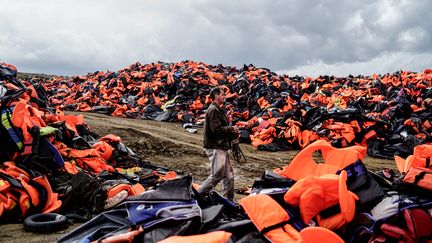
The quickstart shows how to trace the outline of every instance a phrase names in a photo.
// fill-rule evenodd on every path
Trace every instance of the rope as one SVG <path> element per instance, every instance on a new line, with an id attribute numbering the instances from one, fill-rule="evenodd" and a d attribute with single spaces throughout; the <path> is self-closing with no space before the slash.
<path id="1" fill-rule="evenodd" d="M 238 141 L 233 141 L 232 146 L 232 152 L 234 160 L 239 164 L 245 164 L 247 162 L 245 157 L 239 145 Z"/>

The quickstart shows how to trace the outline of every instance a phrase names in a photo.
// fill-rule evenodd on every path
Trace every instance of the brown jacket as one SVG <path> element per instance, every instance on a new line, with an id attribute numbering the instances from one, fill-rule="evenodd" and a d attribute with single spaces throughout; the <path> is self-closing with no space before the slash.
<path id="1" fill-rule="evenodd" d="M 215 103 L 212 103 L 207 110 L 205 120 L 204 129 L 203 136 L 204 134 L 203 144 L 204 148 L 209 149 L 222 149 L 226 150 L 230 149 L 230 144 L 232 139 L 236 139 L 237 135 L 234 131 L 233 127 L 229 125 L 229 121 L 223 110 Z"/>

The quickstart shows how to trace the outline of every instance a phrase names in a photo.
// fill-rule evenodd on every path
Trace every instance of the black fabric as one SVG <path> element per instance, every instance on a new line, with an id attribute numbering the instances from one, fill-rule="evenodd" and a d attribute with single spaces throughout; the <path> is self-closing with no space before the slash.
<path id="1" fill-rule="evenodd" d="M 230 221 L 224 220 L 220 222 L 214 227 L 207 232 L 219 231 L 220 230 L 232 233 L 234 235 L 230 238 L 236 239 L 239 239 L 244 237 L 246 235 L 251 232 L 255 232 L 256 228 L 250 219 L 243 219 L 242 220 L 238 220 Z M 204 233 L 206 232 L 201 232 Z M 238 241 L 233 241 L 236 242 Z"/>
<path id="2" fill-rule="evenodd" d="M 388 179 L 390 178 L 385 177 L 383 173 L 385 172 L 383 170 L 377 172 L 369 171 L 370 175 L 375 179 L 382 189 L 386 192 L 390 191 L 394 191 L 395 189 L 392 184 L 394 178 L 391 180 Z"/>
<path id="3" fill-rule="evenodd" d="M 332 206 L 331 206 L 319 212 L 319 216 L 320 215 L 322 219 L 325 219 L 335 215 L 341 212 L 341 209 L 339 204 L 337 204 Z"/>
<path id="4" fill-rule="evenodd" d="M 64 161 L 61 155 L 58 151 L 49 141 L 46 137 L 39 136 L 39 128 L 36 126 L 32 128 L 33 143 L 32 144 L 32 153 L 29 159 L 30 164 L 27 164 L 27 167 L 43 172 L 45 174 L 51 174 L 60 168 L 64 168 Z"/>
<path id="5" fill-rule="evenodd" d="M 250 139 L 251 132 L 250 134 L 249 130 L 242 128 L 244 129 L 239 129 L 240 134 L 239 138 L 239 142 L 242 143 L 250 143 L 251 141 L 251 137 Z"/>
<path id="6" fill-rule="evenodd" d="M 128 197 L 127 201 L 141 201 L 146 200 L 149 201 L 154 200 L 158 201 L 163 200 L 171 201 L 169 200 L 180 201 L 190 201 L 192 198 L 191 192 L 192 178 L 191 176 L 184 176 L 184 177 L 176 179 L 166 181 L 162 183 L 153 190 L 145 192 L 140 195 Z"/>
<path id="7" fill-rule="evenodd" d="M 84 139 L 83 137 L 79 136 L 75 136 L 72 140 L 72 145 L 71 147 L 75 149 L 82 150 L 88 149 L 92 149 L 92 147 L 89 143 L 89 142 Z"/>
<path id="8" fill-rule="evenodd" d="M 122 208 L 123 209 L 116 209 L 105 212 L 97 216 L 86 223 L 80 226 L 74 230 L 70 232 L 58 240 L 59 243 L 74 242 L 80 242 L 85 239 L 91 241 L 96 240 L 110 233 L 124 229 L 127 229 L 131 227 L 128 217 L 126 209 Z"/>
<path id="9" fill-rule="evenodd" d="M 156 105 L 148 104 L 143 109 L 144 114 L 142 116 L 143 119 L 147 119 L 154 120 L 161 112 L 164 113 L 162 109 Z"/>
<path id="10" fill-rule="evenodd" d="M 432 174 L 427 168 L 415 167 L 413 167 L 409 169 L 418 169 L 423 170 L 417 174 L 416 175 L 413 183 L 404 181 L 404 178 L 406 174 L 407 173 L 404 173 L 398 178 L 393 182 L 393 185 L 398 191 L 407 195 L 420 197 L 431 198 L 432 198 L 432 189 L 424 186 L 419 186 L 418 184 L 426 175 L 427 174 Z"/>
<path id="11" fill-rule="evenodd" d="M 308 110 L 303 118 L 303 127 L 308 130 L 310 130 L 316 125 L 320 123 L 325 120 L 326 120 L 326 116 L 327 112 L 323 109 L 321 109 L 318 107 L 316 107 Z"/>
<path id="12" fill-rule="evenodd" d="M 373 138 L 368 141 L 367 152 L 368 155 L 372 157 L 387 159 L 393 159 L 395 155 L 397 155 L 403 157 L 407 157 L 413 150 L 409 148 L 410 146 L 406 144 L 402 143 L 398 143 L 390 144 L 385 141 L 386 140 L 381 139 L 377 139 Z"/>
<path id="13" fill-rule="evenodd" d="M 275 139 L 272 143 L 268 144 L 264 144 L 258 145 L 257 149 L 263 151 L 274 151 L 272 152 L 279 151 L 284 151 L 288 150 L 293 149 L 293 145 L 290 144 L 286 141 L 288 140 L 279 139 Z"/>
<path id="14" fill-rule="evenodd" d="M 8 181 L 12 188 L 15 188 L 25 190 L 21 183 L 21 182 L 10 176 L 1 172 L 0 173 L 0 177 L 7 181 Z"/>
<path id="15" fill-rule="evenodd" d="M 252 186 L 252 192 L 260 193 L 259 192 L 264 189 L 275 188 L 277 188 L 284 189 L 285 191 L 289 188 L 293 186 L 295 183 L 295 181 L 287 178 L 282 177 L 279 175 L 270 170 L 266 170 L 262 175 L 260 179 L 254 181 L 253 185 Z"/>
<path id="16" fill-rule="evenodd" d="M 78 135 L 82 137 L 88 142 L 92 144 L 100 138 L 100 136 L 94 132 L 85 124 L 78 124 L 80 125 L 76 125 L 76 130 L 78 131 Z"/>
<path id="17" fill-rule="evenodd" d="M 340 121 L 345 122 L 349 122 L 353 120 L 357 120 L 361 114 L 361 113 L 358 109 L 348 108 L 347 109 L 341 110 L 332 110 L 327 113 L 328 118 L 331 118 Z"/>
<path id="18" fill-rule="evenodd" d="M 64 195 L 65 195 L 69 192 L 72 187 L 71 186 L 72 179 L 74 175 L 69 173 L 65 171 L 60 171 L 58 172 L 53 174 L 48 177 L 49 181 L 53 191 L 59 193 L 60 197 L 58 199 L 63 200 Z"/>
<path id="19" fill-rule="evenodd" d="M 115 107 L 107 106 L 93 106 L 92 109 L 93 112 L 97 112 L 97 113 L 109 115 L 113 113 L 115 111 Z"/>
<path id="20" fill-rule="evenodd" d="M 159 121 L 172 122 L 176 122 L 177 120 L 177 112 L 172 110 L 168 110 L 166 111 L 154 113 L 155 115 L 154 120 Z"/>
<path id="21" fill-rule="evenodd" d="M 100 203 L 104 201 L 106 197 L 106 194 L 100 192 L 101 186 L 97 178 L 91 176 L 81 171 L 74 175 L 71 181 L 71 189 L 65 196 L 61 207 L 59 212 L 66 213 L 77 212 L 88 217 L 90 217 L 95 210 L 96 212 L 96 207 L 101 207 Z"/>
<path id="22" fill-rule="evenodd" d="M 202 223 L 203 223 L 202 227 L 205 228 L 214 223 L 216 223 L 215 222 L 221 214 L 222 213 L 223 205 L 216 205 L 203 209 L 202 210 Z"/>
<path id="23" fill-rule="evenodd" d="M 336 173 L 339 174 L 343 170 L 347 171 L 348 177 L 347 181 L 348 189 L 354 193 L 359 197 L 359 201 L 357 201 L 358 210 L 367 208 L 371 208 L 382 199 L 385 195 L 384 191 L 375 179 L 370 174 L 360 159 L 355 162 L 349 165 Z"/>
<path id="24" fill-rule="evenodd" d="M 162 224 L 158 224 L 156 228 L 145 229 L 143 233 L 138 237 L 134 238 L 138 242 L 156 242 L 167 238 L 171 236 L 175 236 L 177 235 L 181 236 L 197 234 L 200 225 L 200 221 L 199 217 L 194 219 L 190 219 L 181 221 L 172 221 L 174 222 L 167 221 Z"/>
<path id="25" fill-rule="evenodd" d="M 31 79 L 29 82 L 32 84 L 36 91 L 37 95 L 37 100 L 39 107 L 43 108 L 47 108 L 48 96 L 47 92 L 43 85 L 41 83 L 41 79 Z"/>
<path id="26" fill-rule="evenodd" d="M 261 230 L 261 233 L 264 234 L 275 229 L 280 228 L 286 225 L 286 224 L 290 224 L 292 221 L 292 219 L 288 219 L 288 220 L 283 221 L 279 223 L 269 226 L 265 227 Z"/>
<path id="27" fill-rule="evenodd" d="M 213 189 L 209 191 L 209 198 L 213 203 L 213 205 L 224 205 L 224 212 L 228 214 L 236 214 L 238 211 L 240 207 L 234 202 L 224 197 L 217 191 Z"/>
<path id="28" fill-rule="evenodd" d="M 235 240 L 235 242 L 240 243 L 265 243 L 269 242 L 268 240 L 264 240 L 262 236 L 262 235 L 258 234 L 260 233 L 254 232 L 250 232 L 252 233 L 249 233 L 240 238 Z"/>
<path id="29" fill-rule="evenodd" d="M 109 143 L 112 147 L 116 148 L 115 149 L 112 154 L 110 160 L 107 162 L 114 167 L 127 168 L 140 166 L 140 158 L 128 147 L 122 142 L 111 142 Z"/>
<path id="30" fill-rule="evenodd" d="M 225 222 L 227 221 L 220 222 L 218 226 L 211 229 L 209 232 L 222 230 L 228 232 L 235 233 L 233 234 L 238 233 L 239 230 L 246 228 L 252 231 L 253 231 L 254 227 L 255 227 L 250 219 L 242 219 L 244 220 L 239 220 L 231 222 Z"/>
<path id="31" fill-rule="evenodd" d="M 109 181 L 122 181 L 122 183 L 131 184 L 135 184 L 139 182 L 139 178 L 137 175 L 133 174 L 126 174 L 120 173 L 116 171 L 113 172 L 103 171 L 98 174 L 98 180 L 105 184 Z"/>
<path id="32" fill-rule="evenodd" d="M 0 80 L 11 80 L 15 78 L 16 78 L 17 72 L 17 70 L 14 70 L 6 66 L 4 66 L 0 64 Z"/>
<path id="33" fill-rule="evenodd" d="M 252 186 L 252 190 L 256 190 L 259 191 L 263 189 L 272 188 L 288 188 L 292 187 L 295 183 L 295 181 L 289 179 L 283 178 L 277 178 L 275 179 L 267 179 L 255 180 Z"/>

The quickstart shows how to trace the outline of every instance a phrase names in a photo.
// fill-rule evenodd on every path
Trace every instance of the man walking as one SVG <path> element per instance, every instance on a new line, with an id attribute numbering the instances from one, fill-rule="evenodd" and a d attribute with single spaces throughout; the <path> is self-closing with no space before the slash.
<path id="1" fill-rule="evenodd" d="M 204 194 L 214 188 L 222 179 L 222 195 L 230 200 L 234 200 L 234 174 L 233 169 L 230 163 L 228 151 L 230 149 L 232 140 L 237 138 L 239 133 L 237 126 L 230 126 L 229 121 L 222 108 L 225 101 L 225 93 L 221 88 L 215 87 L 210 92 L 210 97 L 213 101 L 207 110 L 205 120 L 204 130 L 203 134 L 204 138 L 203 145 L 207 155 L 211 163 L 211 174 L 200 187 L 199 192 L 200 194 Z"/>

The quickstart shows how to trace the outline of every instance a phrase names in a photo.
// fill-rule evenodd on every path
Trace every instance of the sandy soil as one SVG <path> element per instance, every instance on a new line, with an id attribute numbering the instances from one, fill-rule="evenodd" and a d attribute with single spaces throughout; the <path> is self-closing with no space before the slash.
<path id="1" fill-rule="evenodd" d="M 153 164 L 166 167 L 186 174 L 191 173 L 196 183 L 202 183 L 210 172 L 208 160 L 202 148 L 202 129 L 198 129 L 198 133 L 190 133 L 183 129 L 181 124 L 144 120 L 128 119 L 112 117 L 94 113 L 72 113 L 75 114 L 84 114 L 86 123 L 97 133 L 102 136 L 111 133 L 120 136 L 126 145 L 134 151 L 143 159 L 149 160 Z M 298 151 L 269 152 L 259 151 L 247 144 L 241 144 L 241 148 L 247 158 L 247 163 L 242 165 L 234 163 L 235 181 L 235 185 L 236 189 L 251 186 L 254 180 L 260 177 L 263 171 L 267 169 L 272 169 L 286 165 L 295 155 Z M 54 242 L 68 232 L 77 227 L 77 225 L 72 225 L 65 230 L 50 234 L 42 234 L 32 233 L 24 231 L 21 224 L 11 224 L 7 225 L 0 225 L 0 242 Z M 395 168 L 394 161 L 390 160 L 385 160 L 366 157 L 364 162 L 369 169 L 374 170 L 385 168 Z M 236 199 L 243 197 L 236 193 Z M 316 154 L 318 160 L 319 154 Z"/>

